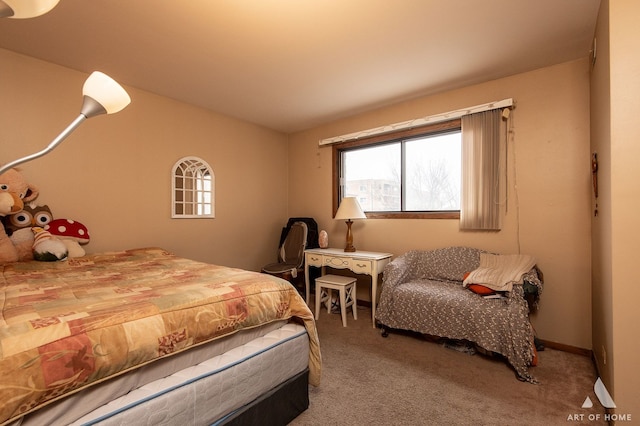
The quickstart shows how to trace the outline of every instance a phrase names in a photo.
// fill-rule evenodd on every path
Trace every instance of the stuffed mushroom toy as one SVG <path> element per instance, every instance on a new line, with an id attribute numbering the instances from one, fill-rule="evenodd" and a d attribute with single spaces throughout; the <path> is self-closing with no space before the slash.
<path id="1" fill-rule="evenodd" d="M 64 243 L 67 248 L 69 258 L 83 257 L 86 253 L 84 249 L 81 245 L 89 243 L 90 237 L 87 227 L 81 223 L 70 219 L 54 219 L 45 226 L 45 229 Z"/>

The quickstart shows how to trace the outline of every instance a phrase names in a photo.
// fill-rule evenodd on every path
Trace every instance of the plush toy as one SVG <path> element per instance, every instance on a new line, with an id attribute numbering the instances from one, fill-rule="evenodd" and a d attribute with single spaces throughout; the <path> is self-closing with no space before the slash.
<path id="1" fill-rule="evenodd" d="M 51 262 L 52 261 L 65 260 L 68 256 L 68 251 L 63 242 L 52 236 L 50 232 L 46 231 L 40 227 L 33 227 L 32 231 L 34 235 L 33 252 L 33 256 L 34 260 Z"/>
<path id="2" fill-rule="evenodd" d="M 52 237 L 50 233 L 46 233 L 47 238 L 40 238 L 40 241 L 47 240 L 46 244 L 36 244 L 36 238 L 53 219 L 53 215 L 50 209 L 47 205 L 41 206 L 32 201 L 24 206 L 22 211 L 2 218 L 6 233 L 18 251 L 18 260 L 23 261 L 35 259 L 42 261 L 52 261 L 65 259 L 68 255 L 68 250 L 62 240 L 58 238 Z"/>
<path id="3" fill-rule="evenodd" d="M 50 210 L 47 206 L 37 206 L 33 201 L 40 194 L 35 186 L 26 183 L 22 175 L 16 169 L 11 169 L 0 175 L 0 214 L 3 224 L 0 234 L 0 263 L 29 260 L 33 259 L 45 261 L 52 261 L 66 259 L 68 251 L 64 243 L 42 229 L 52 218 Z"/>
<path id="4" fill-rule="evenodd" d="M 26 228 L 30 228 L 34 226 L 44 227 L 53 220 L 53 214 L 47 205 L 38 205 L 33 201 L 29 203 L 25 203 L 22 211 L 7 216 L 2 219 L 7 235 L 12 236 L 14 232 Z"/>
<path id="5" fill-rule="evenodd" d="M 71 258 L 81 257 L 86 254 L 85 250 L 80 245 L 89 243 L 90 239 L 89 233 L 87 227 L 81 223 L 70 219 L 54 219 L 43 228 L 62 241 L 65 245 L 68 251 L 68 256 Z"/>
<path id="6" fill-rule="evenodd" d="M 25 205 L 21 212 L 1 218 L 7 234 L 19 251 L 19 260 L 29 260 L 34 258 L 47 261 L 60 260 L 66 256 L 70 258 L 83 257 L 86 253 L 80 244 L 87 244 L 90 239 L 87 227 L 79 222 L 67 219 L 54 219 L 51 209 L 46 205 L 37 205 L 34 201 Z M 35 236 L 39 234 L 32 227 L 38 227 L 47 232 L 52 237 L 52 241 L 48 241 L 46 245 L 38 245 L 39 248 L 35 248 Z M 51 252 L 47 254 L 41 253 L 35 254 L 34 250 L 42 251 L 46 246 Z M 62 243 L 66 248 L 67 255 L 61 256 L 65 250 L 61 247 Z"/>
<path id="7" fill-rule="evenodd" d="M 34 185 L 28 184 L 20 172 L 15 169 L 11 169 L 0 175 L 0 216 L 3 217 L 20 212 L 24 206 L 24 202 L 29 202 L 35 200 L 39 194 L 38 189 Z M 3 225 L 0 230 L 0 263 L 13 262 L 20 260 L 18 250 L 7 234 Z"/>
<path id="8" fill-rule="evenodd" d="M 44 228 L 47 224 L 53 220 L 53 215 L 48 205 L 40 206 L 33 201 L 29 203 L 25 203 L 23 210 L 15 214 L 5 216 L 2 220 L 6 232 L 16 248 L 18 252 L 18 256 L 21 261 L 33 259 L 33 252 L 34 234 L 31 227 L 38 226 Z"/>

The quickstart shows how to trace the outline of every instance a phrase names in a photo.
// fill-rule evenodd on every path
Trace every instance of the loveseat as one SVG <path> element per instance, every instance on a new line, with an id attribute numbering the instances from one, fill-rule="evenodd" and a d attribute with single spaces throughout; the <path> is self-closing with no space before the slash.
<path id="1" fill-rule="evenodd" d="M 533 329 L 529 321 L 530 309 L 537 307 L 543 287 L 542 276 L 531 257 L 527 258 L 517 255 L 503 256 L 468 247 L 449 247 L 430 251 L 412 250 L 396 258 L 385 267 L 381 294 L 376 317 L 385 337 L 390 329 L 408 330 L 432 336 L 471 342 L 487 351 L 503 355 L 515 371 L 520 380 L 536 383 L 535 378 L 529 374 L 529 368 L 533 361 L 535 352 Z M 485 263 L 492 259 L 497 261 L 508 260 L 519 261 L 518 266 L 525 273 L 515 272 L 517 279 L 510 279 L 496 286 L 486 283 L 471 286 L 474 276 L 481 280 L 487 273 L 504 272 L 496 270 L 496 265 L 481 265 L 481 260 Z M 488 295 L 478 293 L 493 293 Z"/>

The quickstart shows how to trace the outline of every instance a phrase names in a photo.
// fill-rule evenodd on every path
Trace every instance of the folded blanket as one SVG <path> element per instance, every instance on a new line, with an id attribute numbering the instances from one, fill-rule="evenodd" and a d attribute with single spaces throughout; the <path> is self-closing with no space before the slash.
<path id="1" fill-rule="evenodd" d="M 463 284 L 465 287 L 469 284 L 480 284 L 497 291 L 511 291 L 513 284 L 522 281 L 522 275 L 528 272 L 536 263 L 535 257 L 528 255 L 498 255 L 486 253 L 480 253 L 480 264 L 478 268 L 473 271 L 464 279 Z"/>

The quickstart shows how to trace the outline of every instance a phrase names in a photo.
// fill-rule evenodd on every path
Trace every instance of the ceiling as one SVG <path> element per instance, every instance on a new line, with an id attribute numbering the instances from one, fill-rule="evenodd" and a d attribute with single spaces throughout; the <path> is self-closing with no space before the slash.
<path id="1" fill-rule="evenodd" d="M 185 0 L 181 2 L 161 0 L 62 0 L 51 12 L 33 19 L 0 19 L 0 47 L 88 73 L 99 69 L 126 86 L 131 86 L 209 109 L 286 133 L 299 131 L 351 115 L 420 96 L 457 88 L 588 56 L 591 47 L 600 0 Z"/>

